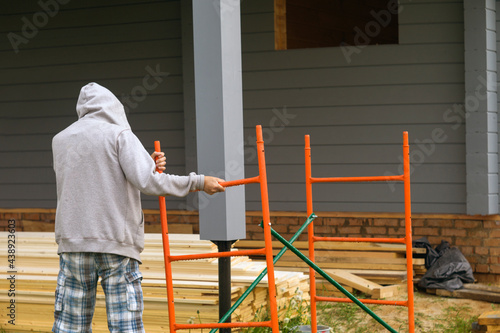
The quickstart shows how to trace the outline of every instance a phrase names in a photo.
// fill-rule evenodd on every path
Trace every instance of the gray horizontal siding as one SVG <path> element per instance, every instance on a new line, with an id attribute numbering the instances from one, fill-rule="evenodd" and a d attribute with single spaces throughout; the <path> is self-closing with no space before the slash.
<path id="1" fill-rule="evenodd" d="M 463 103 L 463 3 L 455 0 L 423 1 L 401 1 L 399 45 L 374 45 L 360 49 L 348 59 L 339 47 L 274 51 L 273 0 L 243 0 L 242 5 L 242 35 L 246 174 L 251 177 L 257 173 L 255 154 L 255 124 L 264 125 L 271 210 L 305 210 L 303 151 L 304 134 L 311 134 L 314 176 L 363 176 L 399 173 L 403 130 L 409 131 L 413 159 L 412 186 L 413 212 L 465 213 L 465 139 L 463 118 L 454 106 Z M 148 67 L 160 66 L 162 72 L 168 73 L 161 84 L 128 113 L 131 126 L 147 148 L 152 151 L 152 142 L 159 138 L 166 153 L 170 172 L 183 174 L 185 161 L 183 124 L 182 61 L 180 7 L 179 1 L 90 0 L 85 2 L 68 2 L 27 45 L 20 45 L 18 54 L 14 53 L 6 38 L 0 39 L 0 185 L 3 189 L 0 202 L 1 207 L 55 207 L 55 190 L 50 143 L 53 135 L 74 121 L 76 100 L 80 87 L 90 81 L 98 81 L 120 96 L 129 94 L 135 86 L 140 85 Z M 383 184 L 319 184 L 314 187 L 315 211 L 402 211 L 402 186 Z M 23 16 L 30 18 L 41 8 L 18 1 L 5 5 L 0 13 L 0 33 L 21 32 Z M 247 210 L 260 210 L 258 185 L 247 185 Z M 429 141 L 434 131 L 442 131 L 444 140 L 431 146 L 417 143 Z M 168 198 L 169 209 L 184 208 L 184 200 Z M 144 198 L 144 208 L 157 208 L 156 198 Z M 38 166 L 35 171 L 24 163 L 27 153 L 30 157 L 30 164 Z"/>
<path id="2" fill-rule="evenodd" d="M 0 103 L 5 102 L 17 101 L 23 98 L 33 101 L 41 101 L 54 98 L 71 99 L 75 94 L 74 86 L 70 85 L 66 82 L 59 82 L 55 83 L 49 82 L 41 82 L 43 83 L 10 85 L 1 89 L 6 94 L 0 98 Z M 147 94 L 149 98 L 155 95 L 168 93 L 171 94 L 179 94 L 183 92 L 178 87 L 182 79 L 179 77 L 166 76 L 160 88 Z M 122 79 L 116 80 L 104 79 L 98 80 L 104 85 L 111 85 L 114 81 L 114 88 L 120 91 L 126 91 L 127 87 L 133 87 L 131 89 L 141 83 L 142 86 L 142 81 L 132 78 L 130 79 Z M 27 91 L 30 93 L 28 98 L 24 95 Z M 143 76 L 148 73 L 145 69 Z M 151 79 L 150 83 L 154 81 Z"/>
<path id="3" fill-rule="evenodd" d="M 463 50 L 463 43 L 444 43 L 428 45 L 427 48 L 420 44 L 401 44 L 393 45 L 368 46 L 362 49 L 360 53 L 351 57 L 352 62 L 348 63 L 340 47 L 336 48 L 300 49 L 274 52 L 248 52 L 243 55 L 243 66 L 244 72 L 255 70 L 269 70 L 273 71 L 287 69 L 342 67 L 364 66 L 364 67 L 388 65 L 411 64 L 437 64 L 462 63 L 464 59 Z"/>
<path id="4" fill-rule="evenodd" d="M 72 83 L 76 97 L 72 97 L 57 99 L 57 96 L 51 95 L 55 99 L 39 100 L 31 100 L 27 98 L 21 103 L 15 100 L 0 103 L 2 111 L 2 119 L 13 118 L 22 118 L 62 116 L 76 116 L 76 101 L 81 85 Z M 138 107 L 132 110 L 135 114 L 149 111 L 157 112 L 164 111 L 181 111 L 183 103 L 182 96 L 178 94 L 172 95 L 167 94 L 157 95 L 151 92 L 145 100 L 139 103 Z M 102 79 L 97 82 L 107 85 Z M 137 79 L 137 84 L 141 84 L 141 79 Z M 83 86 L 87 82 L 90 80 L 82 81 Z M 130 90 L 122 94 L 130 94 Z M 106 86 L 113 85 L 113 81 Z M 43 112 L 38 111 L 43 109 Z"/>
<path id="5" fill-rule="evenodd" d="M 463 103 L 464 96 L 463 51 L 463 6 L 462 1 L 401 1 L 399 21 L 399 45 L 375 45 L 361 48 L 347 58 L 340 47 L 273 51 L 274 41 L 266 38 L 256 43 L 253 35 L 272 32 L 272 22 L 264 18 L 260 24 L 269 28 L 257 28 L 251 15 L 242 15 L 243 41 L 243 75 L 245 120 L 246 174 L 252 177 L 257 171 L 255 153 L 251 151 L 255 145 L 255 125 L 263 124 L 266 149 L 271 210 L 305 210 L 304 163 L 303 143 L 305 134 L 311 135 L 313 176 L 368 176 L 400 173 L 402 154 L 402 131 L 409 131 L 413 162 L 412 175 L 413 212 L 446 213 L 465 213 L 465 139 L 463 118 L 454 106 Z M 314 184 L 315 211 L 402 211 L 402 185 L 356 183 L 352 184 Z M 248 209 L 260 209 L 258 188 L 247 186 Z M 245 13 L 260 5 L 271 13 L 273 9 L 266 0 L 256 0 L 242 5 Z M 428 144 L 434 133 L 440 133 L 440 143 Z M 266 17 L 261 10 L 258 15 Z"/>
<path id="6" fill-rule="evenodd" d="M 245 86 L 246 90 L 271 89 L 277 87 L 281 89 L 302 88 L 339 87 L 349 88 L 362 86 L 363 87 L 395 85 L 413 85 L 418 84 L 429 85 L 433 84 L 435 85 L 455 83 L 463 78 L 463 67 L 461 63 L 439 64 L 424 64 L 413 64 L 383 65 L 375 67 L 367 67 L 363 66 L 339 67 L 309 68 L 288 70 L 264 71 L 270 74 L 266 82 L 258 82 L 258 77 L 262 75 L 262 71 L 248 71 L 245 76 L 247 80 Z M 429 73 L 434 73 L 433 77 L 429 77 Z M 383 71 L 383 76 L 379 75 Z"/>
<path id="7" fill-rule="evenodd" d="M 130 96 L 136 87 L 140 87 L 149 68 L 163 72 L 162 80 L 156 88 L 148 92 L 144 100 L 133 100 L 131 104 L 125 103 L 131 127 L 149 151 L 153 151 L 153 140 L 160 140 L 167 157 L 170 173 L 185 174 L 184 150 L 180 5 L 178 1 L 159 1 L 113 0 L 104 2 L 93 0 L 84 2 L 70 2 L 66 5 L 61 5 L 56 15 L 50 19 L 28 43 L 19 45 L 19 52 L 15 53 L 7 38 L 1 38 L 0 45 L 0 184 L 2 191 L 0 198 L 0 207 L 55 207 L 55 179 L 52 168 L 51 140 L 54 135 L 77 119 L 75 108 L 79 89 L 88 82 L 95 81 L 109 88 L 120 98 Z M 42 11 L 37 2 L 12 2 L 2 8 L 0 30 L 3 36 L 11 32 L 22 34 L 23 18 L 31 21 L 34 14 Z M 157 208 L 157 198 L 145 196 L 143 202 L 145 208 Z M 183 204 L 185 199 L 169 198 L 170 205 L 175 208 Z M 29 153 L 29 166 L 25 158 Z"/>
<path id="8" fill-rule="evenodd" d="M 271 105 L 277 106 L 282 105 L 294 107 L 307 107 L 305 106 L 317 107 L 327 105 L 337 106 L 364 105 L 368 106 L 377 105 L 383 105 L 400 104 L 404 101 L 408 104 L 414 104 L 421 103 L 424 99 L 428 104 L 439 103 L 453 104 L 463 95 L 459 89 L 463 87 L 463 83 L 453 83 L 455 84 L 427 85 L 415 85 L 417 84 L 386 86 L 371 86 L 337 87 L 304 88 L 284 89 L 279 88 L 262 90 L 245 90 L 244 94 L 245 106 L 252 108 L 262 108 Z"/>

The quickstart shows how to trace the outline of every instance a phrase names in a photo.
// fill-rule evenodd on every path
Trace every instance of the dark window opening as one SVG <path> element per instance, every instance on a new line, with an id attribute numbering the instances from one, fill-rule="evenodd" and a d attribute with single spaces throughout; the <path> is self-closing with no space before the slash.
<path id="1" fill-rule="evenodd" d="M 358 45 L 398 44 L 398 0 L 275 0 L 275 43 L 276 49 L 289 49 L 327 47 L 349 45 Z"/>

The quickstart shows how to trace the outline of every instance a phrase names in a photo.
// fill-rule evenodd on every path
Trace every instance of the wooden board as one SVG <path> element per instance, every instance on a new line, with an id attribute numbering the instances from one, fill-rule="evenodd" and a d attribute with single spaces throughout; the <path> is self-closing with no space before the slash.
<path id="1" fill-rule="evenodd" d="M 484 313 L 480 315 L 478 319 L 478 323 L 481 325 L 500 325 L 500 311 L 496 310 L 497 311 L 489 311 Z"/>
<path id="2" fill-rule="evenodd" d="M 500 286 L 490 285 L 480 284 L 482 283 L 474 284 L 468 283 L 463 285 L 463 287 L 466 289 L 472 289 L 477 290 L 488 291 L 498 293 L 500 294 Z"/>
<path id="3" fill-rule="evenodd" d="M 330 276 L 337 282 L 350 286 L 353 288 L 369 295 L 373 295 L 373 290 L 377 288 L 381 288 L 382 286 L 371 281 L 365 279 L 343 270 L 324 270 Z"/>
<path id="4" fill-rule="evenodd" d="M 369 263 L 354 263 L 350 262 L 344 263 L 333 263 L 327 262 L 325 263 L 321 263 L 320 268 L 325 269 L 358 269 L 377 270 L 375 269 L 388 270 L 401 271 L 406 269 L 406 264 L 391 264 Z M 275 266 L 279 267 L 309 267 L 305 262 L 301 261 L 295 262 L 284 262 Z"/>
<path id="5" fill-rule="evenodd" d="M 484 301 L 492 303 L 500 303 L 500 293 L 495 293 L 486 291 L 469 289 L 461 289 L 453 291 L 449 291 L 442 289 L 436 289 L 436 295 L 448 297 L 461 298 L 477 300 Z"/>
<path id="6" fill-rule="evenodd" d="M 407 285 L 405 284 L 398 284 L 400 285 L 395 285 L 383 286 L 380 288 L 375 288 L 371 296 L 375 299 L 381 299 L 385 298 L 398 296 L 401 293 L 407 292 Z"/>
<path id="7" fill-rule="evenodd" d="M 193 232 L 193 225 L 189 224 L 179 224 L 169 223 L 168 225 L 168 229 L 169 235 L 172 234 L 192 234 Z M 146 225 L 145 228 L 145 232 L 148 233 L 161 233 L 162 231 L 161 224 L 156 224 L 152 225 Z"/>
<path id="8" fill-rule="evenodd" d="M 406 252 L 406 248 L 404 244 L 374 243 L 361 242 L 315 242 L 315 250 L 339 250 L 362 251 L 366 251 L 399 252 L 404 253 Z M 241 248 L 258 248 L 264 245 L 263 241 L 247 240 L 240 240 L 235 243 L 234 247 Z M 297 241 L 292 244 L 298 249 L 309 249 L 308 241 Z M 280 249 L 284 247 L 282 243 L 278 241 L 273 241 L 273 248 Z M 413 248 L 413 253 L 426 253 L 426 248 Z"/>

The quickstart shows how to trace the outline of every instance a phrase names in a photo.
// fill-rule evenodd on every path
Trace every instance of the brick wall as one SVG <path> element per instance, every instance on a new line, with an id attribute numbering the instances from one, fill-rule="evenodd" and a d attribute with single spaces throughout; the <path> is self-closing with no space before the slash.
<path id="1" fill-rule="evenodd" d="M 474 216 L 435 214 L 430 215 L 414 214 L 412 218 L 413 232 L 413 240 L 426 236 L 435 248 L 443 239 L 447 241 L 453 246 L 457 246 L 466 257 L 473 268 L 475 276 L 479 281 L 500 283 L 500 215 L 488 216 Z M 358 213 L 316 213 L 320 216 L 314 220 L 315 234 L 319 236 L 380 237 L 404 237 L 404 216 L 400 214 Z M 55 209 L 31 209 L 17 210 L 2 209 L 0 213 L 0 230 L 7 230 L 8 219 L 16 219 L 16 231 L 54 231 Z M 289 240 L 306 219 L 306 214 L 301 212 L 271 212 L 271 222 L 274 229 Z M 168 211 L 168 217 L 169 225 L 178 232 L 199 232 L 198 221 L 198 216 L 196 212 L 177 211 Z M 263 240 L 262 230 L 258 225 L 262 218 L 260 212 L 247 212 L 246 224 L 247 228 L 247 239 Z M 161 232 L 158 210 L 145 210 L 145 226 L 146 232 Z M 304 233 L 298 240 L 305 240 L 308 236 Z"/>
<path id="2" fill-rule="evenodd" d="M 41 231 L 45 232 L 54 231 L 55 209 L 0 209 L 0 231 L 4 231 L 7 230 L 8 220 L 15 220 L 16 231 Z"/>

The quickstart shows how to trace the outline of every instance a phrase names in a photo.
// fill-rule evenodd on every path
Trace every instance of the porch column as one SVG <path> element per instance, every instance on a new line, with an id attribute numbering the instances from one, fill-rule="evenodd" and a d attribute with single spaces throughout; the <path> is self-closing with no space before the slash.
<path id="1" fill-rule="evenodd" d="M 497 118 L 497 76 L 496 53 L 496 17 L 494 0 L 464 0 L 465 87 L 466 133 L 466 175 L 467 197 L 467 214 L 472 215 L 478 214 L 483 215 L 497 214 L 499 205 L 498 188 L 498 141 Z"/>
<path id="2" fill-rule="evenodd" d="M 195 86 L 197 160 L 199 173 L 216 176 L 227 180 L 244 179 L 243 131 L 241 50 L 240 1 L 214 0 L 193 0 L 194 71 Z M 203 193 L 199 193 L 200 235 L 202 239 L 216 241 L 229 241 L 245 238 L 246 233 L 245 222 L 245 194 L 243 185 L 226 189 L 227 193 L 210 196 Z"/>

